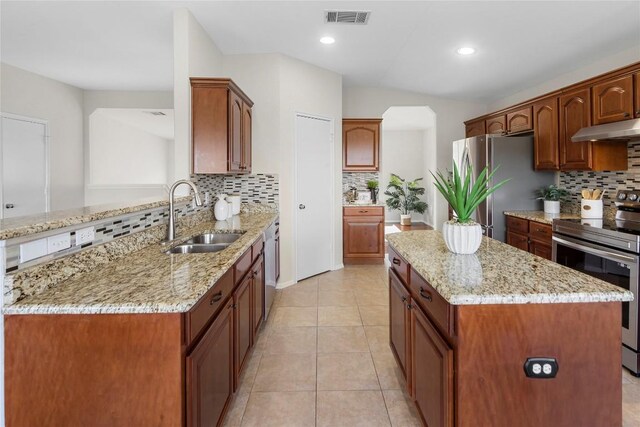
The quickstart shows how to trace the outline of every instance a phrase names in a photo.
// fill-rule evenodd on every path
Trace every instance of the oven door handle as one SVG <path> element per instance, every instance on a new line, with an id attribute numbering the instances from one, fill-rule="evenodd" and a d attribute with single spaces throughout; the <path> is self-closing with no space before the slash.
<path id="1" fill-rule="evenodd" d="M 580 242 L 580 243 L 567 239 L 558 237 L 554 235 L 552 238 L 553 241 L 568 247 L 596 255 L 615 260 L 614 261 L 635 263 L 638 261 L 638 257 L 615 252 L 613 252 L 601 249 L 587 242 Z"/>

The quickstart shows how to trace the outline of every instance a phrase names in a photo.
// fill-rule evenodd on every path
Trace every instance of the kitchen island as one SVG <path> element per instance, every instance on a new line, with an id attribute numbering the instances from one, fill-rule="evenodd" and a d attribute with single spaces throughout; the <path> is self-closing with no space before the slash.
<path id="1" fill-rule="evenodd" d="M 425 425 L 433 426 L 622 426 L 621 349 L 621 303 L 634 298 L 630 292 L 486 237 L 475 255 L 455 255 L 448 251 L 440 234 L 435 231 L 414 231 L 388 235 L 390 268 L 390 342 L 392 350 L 407 380 L 408 390 Z"/>

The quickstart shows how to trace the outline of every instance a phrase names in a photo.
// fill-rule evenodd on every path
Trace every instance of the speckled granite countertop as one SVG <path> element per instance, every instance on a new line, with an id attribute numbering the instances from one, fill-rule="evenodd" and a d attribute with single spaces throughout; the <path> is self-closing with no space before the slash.
<path id="1" fill-rule="evenodd" d="M 483 237 L 483 244 L 475 255 L 457 255 L 448 251 L 440 232 L 436 231 L 410 231 L 386 236 L 390 245 L 428 282 L 450 303 L 456 305 L 492 304 L 561 303 L 628 301 L 633 300 L 633 294 L 621 288 L 505 244 L 496 240 Z"/>
<path id="2" fill-rule="evenodd" d="M 118 313 L 168 313 L 187 312 L 196 303 L 255 241 L 277 217 L 277 213 L 240 214 L 238 224 L 234 224 L 234 228 L 222 227 L 215 222 L 206 222 L 181 231 L 181 242 L 194 235 L 210 231 L 219 232 L 243 231 L 244 235 L 223 251 L 215 253 L 167 255 L 163 253 L 169 248 L 160 244 L 154 244 L 90 272 L 76 276 L 38 295 L 31 296 L 4 308 L 4 314 L 95 314 Z"/>
<path id="3" fill-rule="evenodd" d="M 580 214 L 567 213 L 551 214 L 544 213 L 544 211 L 505 211 L 503 215 L 507 215 L 537 222 L 551 225 L 554 219 L 580 219 Z"/>

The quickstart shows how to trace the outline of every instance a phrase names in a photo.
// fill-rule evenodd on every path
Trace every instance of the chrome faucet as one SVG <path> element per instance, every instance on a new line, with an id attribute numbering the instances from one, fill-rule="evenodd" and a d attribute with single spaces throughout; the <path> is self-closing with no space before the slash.
<path id="1" fill-rule="evenodd" d="M 191 187 L 195 195 L 195 204 L 198 206 L 202 206 L 202 201 L 199 194 L 198 190 L 196 186 L 193 182 L 189 180 L 183 179 L 175 182 L 171 187 L 169 191 L 169 220 L 167 236 L 167 242 L 170 242 L 175 239 L 175 223 L 174 200 L 174 194 L 177 187 L 182 184 L 185 184 Z"/>

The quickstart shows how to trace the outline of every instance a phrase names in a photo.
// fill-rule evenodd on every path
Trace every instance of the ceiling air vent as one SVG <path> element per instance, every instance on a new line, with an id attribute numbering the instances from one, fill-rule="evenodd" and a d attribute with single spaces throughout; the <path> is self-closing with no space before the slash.
<path id="1" fill-rule="evenodd" d="M 147 113 L 152 115 L 155 116 L 166 116 L 166 114 L 160 111 L 147 111 Z"/>
<path id="2" fill-rule="evenodd" d="M 329 10 L 325 12 L 325 23 L 330 23 L 360 24 L 362 25 L 367 24 L 370 15 L 370 11 L 335 11 Z"/>

